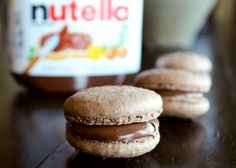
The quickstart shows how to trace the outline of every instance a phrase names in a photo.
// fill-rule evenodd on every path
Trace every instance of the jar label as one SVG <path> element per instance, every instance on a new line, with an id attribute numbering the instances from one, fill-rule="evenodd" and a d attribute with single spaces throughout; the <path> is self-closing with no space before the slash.
<path id="1" fill-rule="evenodd" d="M 141 58 L 141 42 L 142 26 L 143 0 L 49 0 L 14 0 L 9 2 L 9 35 L 11 62 L 11 68 L 14 73 L 35 76 L 92 76 L 125 74 L 138 72 L 140 68 Z"/>

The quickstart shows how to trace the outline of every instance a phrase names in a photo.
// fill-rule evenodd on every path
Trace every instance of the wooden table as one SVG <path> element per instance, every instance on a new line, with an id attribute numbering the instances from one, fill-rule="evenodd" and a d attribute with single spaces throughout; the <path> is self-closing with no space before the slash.
<path id="1" fill-rule="evenodd" d="M 220 167 L 218 168 L 236 167 L 236 101 L 235 78 L 236 66 L 235 57 L 231 57 L 232 54 L 236 55 L 233 45 L 236 39 L 230 36 L 223 42 L 220 37 L 213 34 L 202 34 L 197 41 L 192 50 L 209 55 L 213 62 L 214 68 L 212 73 L 213 77 L 213 86 L 211 92 L 207 95 L 211 103 L 211 108 L 208 114 L 194 121 L 189 121 L 174 119 L 160 119 L 161 142 L 155 150 L 143 156 L 131 159 L 104 159 L 76 152 L 65 140 L 64 132 L 65 120 L 63 114 L 63 103 L 68 95 L 60 96 L 35 93 L 26 91 L 15 83 L 9 74 L 6 66 L 7 55 L 3 54 L 4 59 L 0 61 L 0 95 L 0 168 L 17 167 L 27 168 L 38 167 L 47 167 L 51 168 L 70 167 L 151 167 L 162 167 L 166 168 L 179 167 L 202 167 Z M 148 54 L 144 52 L 145 58 L 143 67 L 147 68 L 151 67 L 156 56 L 155 51 Z M 2 46 L 0 52 L 4 51 Z"/>

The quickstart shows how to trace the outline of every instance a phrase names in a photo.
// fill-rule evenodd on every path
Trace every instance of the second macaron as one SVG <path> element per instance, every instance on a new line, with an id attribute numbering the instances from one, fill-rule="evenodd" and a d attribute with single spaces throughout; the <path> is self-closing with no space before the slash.
<path id="1" fill-rule="evenodd" d="M 153 90 L 162 96 L 164 103 L 164 107 L 163 116 L 168 116 L 184 118 L 195 118 L 200 116 L 204 114 L 208 111 L 209 107 L 209 103 L 208 98 L 204 97 L 203 93 L 208 92 L 211 86 L 211 77 L 207 74 L 198 73 L 190 72 L 182 70 L 164 69 L 151 69 L 153 70 L 148 70 L 141 73 L 137 75 L 135 83 L 137 86 Z"/>

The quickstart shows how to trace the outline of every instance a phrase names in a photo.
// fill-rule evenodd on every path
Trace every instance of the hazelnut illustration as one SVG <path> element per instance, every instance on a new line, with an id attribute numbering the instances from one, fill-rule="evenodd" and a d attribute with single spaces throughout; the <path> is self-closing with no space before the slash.
<path id="1" fill-rule="evenodd" d="M 116 49 L 114 48 L 108 48 L 105 53 L 105 55 L 106 55 L 108 59 L 114 59 L 116 56 Z"/>
<path id="2" fill-rule="evenodd" d="M 125 57 L 127 54 L 127 49 L 123 46 L 121 46 L 116 49 L 116 53 L 118 56 Z"/>

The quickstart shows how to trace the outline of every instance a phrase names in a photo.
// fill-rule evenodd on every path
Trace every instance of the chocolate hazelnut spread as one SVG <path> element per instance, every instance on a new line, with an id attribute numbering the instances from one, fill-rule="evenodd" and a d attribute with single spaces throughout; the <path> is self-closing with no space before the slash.
<path id="1" fill-rule="evenodd" d="M 67 128 L 71 131 L 76 135 L 80 136 L 82 138 L 97 140 L 102 141 L 128 141 L 144 137 L 155 136 L 155 134 L 157 134 L 159 127 L 159 120 L 155 119 L 148 122 L 136 123 L 124 125 L 120 125 L 102 126 L 95 126 L 85 125 L 74 123 L 67 123 Z"/>
<path id="2" fill-rule="evenodd" d="M 111 0 L 96 0 L 92 1 L 78 0 L 61 0 L 60 2 L 56 0 L 41 0 L 36 2 L 33 0 L 13 0 L 9 2 L 9 44 L 11 60 L 11 71 L 16 80 L 23 85 L 30 88 L 51 92 L 71 92 L 88 87 L 94 86 L 118 84 L 122 84 L 126 78 L 128 74 L 135 74 L 140 70 L 141 62 L 141 41 L 143 4 L 143 0 L 137 0 L 134 6 L 132 1 L 118 0 L 115 2 Z"/>
<path id="3" fill-rule="evenodd" d="M 198 93 L 183 91 L 175 90 L 159 89 L 160 90 L 156 90 L 154 91 L 162 96 L 166 96 L 166 97 L 170 96 L 173 97 L 171 96 L 184 97 L 188 97 L 197 98 L 201 97 L 199 98 L 203 97 L 203 94 L 202 93 Z"/>
<path id="4" fill-rule="evenodd" d="M 174 96 L 185 95 L 189 93 L 189 92 L 182 91 L 176 90 L 172 90 L 162 89 L 158 89 L 160 90 L 155 90 L 155 92 L 163 96 Z"/>

